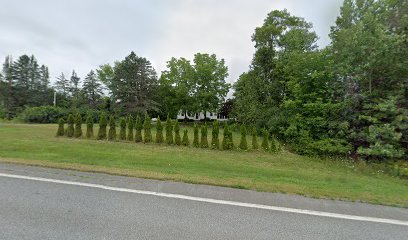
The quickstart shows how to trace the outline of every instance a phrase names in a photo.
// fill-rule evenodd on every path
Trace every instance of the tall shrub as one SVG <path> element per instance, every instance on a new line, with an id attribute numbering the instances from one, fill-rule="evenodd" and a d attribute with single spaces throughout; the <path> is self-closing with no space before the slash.
<path id="1" fill-rule="evenodd" d="M 80 114 L 81 113 L 77 113 L 75 116 L 74 120 L 75 122 L 74 137 L 77 138 L 81 137 L 83 133 L 82 132 L 82 118 Z"/>
<path id="2" fill-rule="evenodd" d="M 269 149 L 269 142 L 268 144 L 269 140 L 268 141 L 269 137 L 269 132 L 265 129 L 262 130 L 263 138 L 262 143 L 261 145 L 263 150 L 268 151 Z"/>
<path id="3" fill-rule="evenodd" d="M 194 136 L 193 143 L 193 147 L 199 147 L 199 132 L 198 125 L 196 124 L 194 124 Z"/>
<path id="4" fill-rule="evenodd" d="M 270 143 L 271 141 L 270 147 L 270 151 L 275 152 L 277 152 L 277 146 L 276 141 L 274 137 L 272 137 Z"/>
<path id="5" fill-rule="evenodd" d="M 200 146 L 203 148 L 208 148 L 207 130 L 207 126 L 208 125 L 204 124 L 202 125 L 201 126 L 201 139 Z"/>
<path id="6" fill-rule="evenodd" d="M 56 136 L 60 137 L 58 136 L 64 136 L 64 126 L 65 122 L 63 118 L 60 118 L 58 121 L 58 129 L 56 135 Z"/>
<path id="7" fill-rule="evenodd" d="M 211 147 L 214 149 L 219 149 L 220 145 L 219 136 L 219 123 L 216 119 L 213 123 L 212 134 Z"/>
<path id="8" fill-rule="evenodd" d="M 126 140 L 126 119 L 123 117 L 121 117 L 120 120 L 120 128 L 119 139 L 122 140 Z"/>
<path id="9" fill-rule="evenodd" d="M 186 128 L 183 132 L 183 136 L 182 143 L 183 146 L 189 146 L 190 142 L 189 143 L 188 131 Z"/>
<path id="10" fill-rule="evenodd" d="M 256 150 L 257 149 L 259 148 L 258 141 L 257 131 L 256 127 L 253 127 L 252 132 L 252 149 Z"/>
<path id="11" fill-rule="evenodd" d="M 142 132 L 143 126 L 142 119 L 139 113 L 136 118 L 136 123 L 135 130 L 136 128 L 135 138 L 135 142 L 141 142 L 143 141 Z"/>
<path id="12" fill-rule="evenodd" d="M 93 121 L 93 117 L 92 113 L 88 113 L 86 120 L 87 129 L 86 132 L 86 138 L 92 138 L 94 134 L 93 130 L 93 126 L 94 122 Z"/>
<path id="13" fill-rule="evenodd" d="M 107 129 L 106 131 L 107 123 L 107 117 L 105 112 L 103 112 L 100 114 L 99 123 L 99 127 L 97 139 L 100 140 L 106 140 L 107 136 Z"/>
<path id="14" fill-rule="evenodd" d="M 243 150 L 247 150 L 248 149 L 246 135 L 247 135 L 247 131 L 245 126 L 243 124 L 240 129 L 241 134 L 241 138 L 239 148 Z"/>
<path id="15" fill-rule="evenodd" d="M 172 122 L 168 114 L 166 124 L 166 143 L 170 145 L 173 144 L 174 141 L 173 136 L 173 127 Z"/>
<path id="16" fill-rule="evenodd" d="M 234 145 L 233 147 L 232 131 L 229 128 L 228 124 L 226 122 L 224 125 L 223 140 L 222 145 L 224 150 L 229 150 L 233 149 Z"/>
<path id="17" fill-rule="evenodd" d="M 144 143 L 150 143 L 152 141 L 151 124 L 151 119 L 150 117 L 146 112 L 145 116 L 144 125 L 143 123 L 144 133 Z"/>
<path id="18" fill-rule="evenodd" d="M 127 119 L 127 125 L 128 129 L 127 140 L 129 141 L 133 141 L 134 139 L 134 120 L 132 116 L 133 115 L 129 115 Z"/>
<path id="19" fill-rule="evenodd" d="M 69 114 L 67 121 L 67 125 L 66 136 L 69 137 L 73 137 L 74 135 L 74 118 L 72 114 Z"/>
<path id="20" fill-rule="evenodd" d="M 113 115 L 111 115 L 109 119 L 109 128 L 110 126 L 108 134 L 108 140 L 112 141 L 116 140 L 116 124 L 115 119 Z"/>
<path id="21" fill-rule="evenodd" d="M 164 139 L 163 138 L 163 127 L 161 122 L 160 117 L 157 118 L 156 127 L 156 143 L 163 143 Z"/>
<path id="22" fill-rule="evenodd" d="M 174 127 L 175 135 L 175 144 L 179 146 L 180 144 L 181 146 L 181 142 L 180 129 L 179 122 L 176 120 Z"/>

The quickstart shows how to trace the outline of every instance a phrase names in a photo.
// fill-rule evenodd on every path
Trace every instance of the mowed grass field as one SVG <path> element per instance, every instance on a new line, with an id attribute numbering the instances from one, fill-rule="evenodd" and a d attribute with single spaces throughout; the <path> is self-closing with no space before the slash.
<path id="1" fill-rule="evenodd" d="M 375 173 L 368 171 L 361 171 L 352 164 L 336 160 L 324 159 L 301 156 L 285 151 L 276 154 L 259 151 L 224 151 L 184 147 L 126 142 L 114 142 L 80 139 L 59 138 L 55 137 L 57 128 L 56 124 L 45 125 L 0 123 L 0 161 L 77 170 L 99 172 L 129 176 L 224 186 L 270 192 L 278 192 L 304 195 L 312 197 L 349 200 L 404 207 L 408 207 L 408 181 L 395 178 L 379 173 Z M 239 134 L 234 134 L 235 145 L 239 143 Z M 192 141 L 192 128 L 189 128 L 190 141 Z M 248 145 L 252 141 L 248 135 Z M 211 129 L 209 129 L 209 142 L 211 134 Z"/>

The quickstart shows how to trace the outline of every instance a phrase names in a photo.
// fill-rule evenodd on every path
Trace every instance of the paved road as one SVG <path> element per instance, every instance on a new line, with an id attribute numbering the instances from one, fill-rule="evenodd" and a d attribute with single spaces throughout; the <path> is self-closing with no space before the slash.
<path id="1" fill-rule="evenodd" d="M 20 240 L 27 239 L 178 239 L 353 239 L 408 239 L 408 226 L 394 224 L 360 221 L 245 207 L 134 193 L 108 190 L 100 188 L 7 177 L 3 175 L 0 179 L 0 239 Z M 276 205 L 291 204 L 299 208 L 304 201 L 305 209 L 318 210 L 324 209 L 333 212 L 350 214 L 367 212 L 358 216 L 379 217 L 407 221 L 408 211 L 403 209 L 361 204 L 311 199 L 293 196 L 260 193 L 222 188 L 119 177 L 108 175 L 0 164 L 0 173 L 83 182 L 132 189 L 153 190 L 163 192 L 171 191 L 179 194 L 184 191 L 203 197 L 218 196 L 230 201 L 245 197 L 248 202 L 268 201 L 272 199 Z M 261 194 L 266 200 L 258 199 L 256 194 Z M 295 200 L 281 201 L 285 198 Z"/>

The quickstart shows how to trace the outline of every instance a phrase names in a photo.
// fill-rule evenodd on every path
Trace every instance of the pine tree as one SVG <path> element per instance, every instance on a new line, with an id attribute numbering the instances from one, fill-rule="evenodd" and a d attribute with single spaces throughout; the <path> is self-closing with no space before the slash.
<path id="1" fill-rule="evenodd" d="M 120 120 L 120 128 L 119 139 L 124 141 L 125 139 L 126 141 L 126 119 L 123 117 L 121 117 Z"/>
<path id="2" fill-rule="evenodd" d="M 64 124 L 65 122 L 63 118 L 60 118 L 58 121 L 58 128 L 56 136 L 64 136 Z"/>
<path id="3" fill-rule="evenodd" d="M 115 119 L 113 115 L 111 115 L 109 119 L 109 127 L 108 140 L 113 141 L 117 140 L 116 139 L 116 124 Z"/>
<path id="4" fill-rule="evenodd" d="M 73 137 L 74 135 L 74 118 L 72 114 L 69 114 L 67 121 L 68 127 L 67 125 L 66 136 L 69 137 Z"/>
<path id="5" fill-rule="evenodd" d="M 75 116 L 75 129 L 74 134 L 75 138 L 77 138 L 81 137 L 83 133 L 82 132 L 82 118 L 80 114 L 81 113 L 77 113 Z"/>
<path id="6" fill-rule="evenodd" d="M 167 144 L 172 145 L 174 143 L 173 132 L 173 127 L 172 122 L 168 114 L 166 122 L 166 142 Z"/>
<path id="7" fill-rule="evenodd" d="M 92 113 L 88 113 L 88 115 L 86 121 L 87 129 L 86 134 L 86 138 L 92 138 L 94 134 L 93 131 L 93 126 L 94 122 L 93 121 L 93 117 Z"/>
<path id="8" fill-rule="evenodd" d="M 140 114 L 138 114 L 136 118 L 136 123 L 135 130 L 136 128 L 135 138 L 135 142 L 142 142 L 143 140 L 142 133 L 143 125 L 142 120 Z"/>
<path id="9" fill-rule="evenodd" d="M 129 141 L 133 141 L 134 139 L 134 120 L 132 116 L 130 114 L 127 119 L 128 132 L 127 139 Z"/>
<path id="10" fill-rule="evenodd" d="M 200 146 L 203 148 L 208 148 L 208 143 L 207 132 L 207 128 L 206 124 L 203 124 L 201 127 L 201 139 Z"/>
<path id="11" fill-rule="evenodd" d="M 232 133 L 227 123 L 224 124 L 223 140 L 222 145 L 224 150 L 229 150 L 233 149 L 234 146 L 233 145 Z"/>
<path id="12" fill-rule="evenodd" d="M 241 139 L 240 143 L 239 148 L 243 150 L 247 150 L 248 149 L 246 135 L 247 135 L 247 131 L 245 126 L 243 125 L 242 125 L 240 130 L 241 134 Z"/>
<path id="13" fill-rule="evenodd" d="M 103 93 L 103 88 L 98 78 L 93 70 L 91 70 L 87 75 L 84 80 L 83 83 L 83 92 L 86 99 L 88 103 L 88 107 L 92 109 L 96 108 L 99 102 L 101 101 Z"/>
<path id="14" fill-rule="evenodd" d="M 216 119 L 213 123 L 212 134 L 211 147 L 214 149 L 219 149 L 220 145 L 219 136 L 219 123 Z"/>
<path id="15" fill-rule="evenodd" d="M 257 131 L 256 127 L 253 127 L 252 132 L 252 149 L 256 150 L 257 149 L 259 148 L 258 144 L 258 140 Z"/>
<path id="16" fill-rule="evenodd" d="M 183 146 L 189 146 L 190 142 L 189 144 L 188 130 L 186 128 L 183 132 L 183 136 L 182 143 Z"/>
<path id="17" fill-rule="evenodd" d="M 56 90 L 64 96 L 67 96 L 69 92 L 69 80 L 65 77 L 64 73 L 60 73 L 62 74 L 58 77 L 57 78 L 54 85 Z"/>
<path id="18" fill-rule="evenodd" d="M 144 127 L 144 143 L 150 143 L 152 141 L 151 126 L 151 119 L 150 117 L 146 112 L 145 116 L 145 120 L 143 125 Z"/>
<path id="19" fill-rule="evenodd" d="M 99 123 L 99 127 L 97 139 L 100 140 L 106 140 L 107 136 L 107 129 L 106 131 L 107 123 L 107 117 L 105 112 L 103 112 L 100 114 Z"/>
<path id="20" fill-rule="evenodd" d="M 262 130 L 263 136 L 263 140 L 261 145 L 263 150 L 268 151 L 269 149 L 269 142 L 268 144 L 269 140 L 268 141 L 269 137 L 269 132 L 265 129 Z"/>
<path id="21" fill-rule="evenodd" d="M 160 143 L 159 144 L 163 143 L 164 139 L 163 138 L 163 128 L 160 118 L 160 116 L 158 116 L 156 123 L 156 143 Z"/>
<path id="22" fill-rule="evenodd" d="M 193 147 L 199 147 L 199 132 L 198 125 L 196 124 L 194 124 L 194 134 Z"/>
<path id="23" fill-rule="evenodd" d="M 275 152 L 277 152 L 277 148 L 276 141 L 274 137 L 272 137 L 270 143 L 271 141 L 270 147 L 270 151 Z"/>
<path id="24" fill-rule="evenodd" d="M 175 144 L 179 146 L 180 146 L 182 142 L 181 143 L 180 128 L 178 120 L 176 120 L 174 128 L 175 134 Z"/>

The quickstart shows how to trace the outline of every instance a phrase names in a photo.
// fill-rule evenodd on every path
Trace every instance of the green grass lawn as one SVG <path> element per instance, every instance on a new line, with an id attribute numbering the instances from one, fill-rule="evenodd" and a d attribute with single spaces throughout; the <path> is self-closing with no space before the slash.
<path id="1" fill-rule="evenodd" d="M 362 201 L 380 204 L 408 207 L 408 181 L 395 178 L 383 174 L 366 171 L 361 171 L 352 164 L 339 161 L 301 156 L 285 151 L 277 154 L 267 153 L 260 151 L 222 151 L 162 145 L 124 142 L 112 142 L 81 139 L 55 138 L 57 125 L 36 125 L 0 123 L 0 161 L 87 171 L 91 171 L 139 177 L 225 186 L 271 192 L 281 192 L 316 197 Z M 240 137 L 235 133 L 234 137 L 236 146 Z M 192 129 L 190 128 L 190 141 L 192 141 Z M 209 128 L 209 141 L 212 134 Z M 248 142 L 250 146 L 250 136 Z"/>

